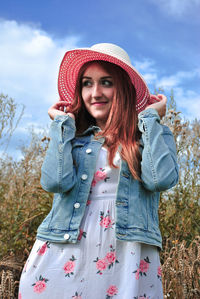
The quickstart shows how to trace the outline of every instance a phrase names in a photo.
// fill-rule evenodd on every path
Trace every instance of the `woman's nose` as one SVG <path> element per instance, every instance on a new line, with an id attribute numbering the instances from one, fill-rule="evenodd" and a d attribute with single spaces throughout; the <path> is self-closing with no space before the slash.
<path id="1" fill-rule="evenodd" d="M 102 96 L 102 92 L 101 87 L 99 84 L 94 84 L 92 91 L 92 96 L 96 98 L 97 97 L 101 97 Z"/>

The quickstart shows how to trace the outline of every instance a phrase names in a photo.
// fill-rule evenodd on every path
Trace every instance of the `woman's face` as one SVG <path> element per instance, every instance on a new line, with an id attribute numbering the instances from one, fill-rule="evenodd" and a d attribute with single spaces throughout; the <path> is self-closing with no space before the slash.
<path id="1" fill-rule="evenodd" d="M 87 110 L 96 120 L 96 124 L 102 129 L 104 128 L 111 108 L 114 95 L 116 90 L 114 84 L 112 76 L 97 63 L 93 63 L 86 69 L 83 75 L 82 80 L 82 96 L 85 106 Z"/>

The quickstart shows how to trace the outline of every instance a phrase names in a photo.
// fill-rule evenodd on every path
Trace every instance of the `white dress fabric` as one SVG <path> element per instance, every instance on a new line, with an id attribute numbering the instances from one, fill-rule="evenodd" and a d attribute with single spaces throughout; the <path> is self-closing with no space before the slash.
<path id="1" fill-rule="evenodd" d="M 109 168 L 107 160 L 107 150 L 102 148 L 98 159 L 85 214 L 80 227 L 79 241 L 75 244 L 59 244 L 36 240 L 21 276 L 19 292 L 19 299 L 34 299 L 38 298 L 47 299 L 151 299 L 163 299 L 161 271 L 158 249 L 154 246 L 137 242 L 120 241 L 115 238 L 115 202 L 117 185 L 119 172 L 119 168 Z M 120 157 L 118 152 L 113 163 L 120 166 Z"/>

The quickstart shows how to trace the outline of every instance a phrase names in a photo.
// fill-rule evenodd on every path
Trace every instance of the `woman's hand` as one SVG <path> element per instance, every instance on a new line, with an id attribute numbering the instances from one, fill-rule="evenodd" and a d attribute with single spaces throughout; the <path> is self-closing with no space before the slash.
<path id="1" fill-rule="evenodd" d="M 153 108 L 156 109 L 160 117 L 161 118 L 165 116 L 166 112 L 167 97 L 166 96 L 162 94 L 158 94 L 157 96 L 155 95 L 150 95 L 150 102 L 154 103 L 149 105 L 145 108 L 145 110 L 149 108 Z"/>
<path id="2" fill-rule="evenodd" d="M 57 102 L 51 106 L 48 110 L 48 114 L 53 121 L 54 119 L 57 115 L 68 115 L 72 118 L 75 119 L 75 118 L 74 114 L 66 112 L 68 111 L 68 106 L 69 108 L 70 104 L 64 101 L 59 101 Z"/>

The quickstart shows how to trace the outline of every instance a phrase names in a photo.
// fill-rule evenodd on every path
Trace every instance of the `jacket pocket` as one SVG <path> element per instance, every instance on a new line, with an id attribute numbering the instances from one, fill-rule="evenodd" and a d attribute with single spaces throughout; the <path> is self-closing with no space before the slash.
<path id="1" fill-rule="evenodd" d="M 43 226 L 49 230 L 52 231 L 61 230 L 59 231 L 64 231 L 69 229 L 69 224 L 72 216 L 73 208 L 73 201 L 70 205 L 70 199 L 66 197 L 65 193 L 60 194 L 58 193 L 54 195 L 54 199 L 52 208 L 50 212 L 47 216 L 45 220 L 43 222 Z"/>

